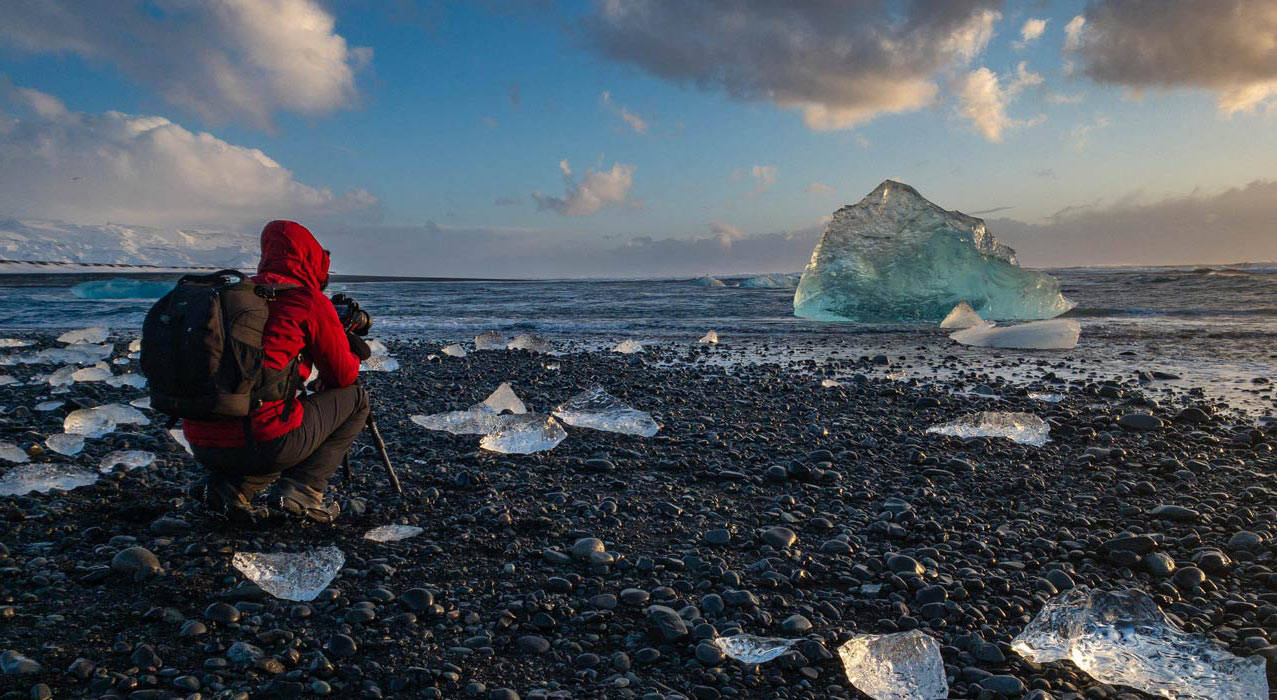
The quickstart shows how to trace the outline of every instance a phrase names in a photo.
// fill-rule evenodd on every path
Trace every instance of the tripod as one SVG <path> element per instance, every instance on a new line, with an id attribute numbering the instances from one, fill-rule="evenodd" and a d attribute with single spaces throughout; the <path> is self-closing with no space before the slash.
<path id="1" fill-rule="evenodd" d="M 399 495 L 403 494 L 402 487 L 390 460 L 384 441 L 371 410 L 367 418 L 366 424 L 372 435 L 390 482 Z M 348 482 L 352 479 L 349 454 L 348 452 L 342 463 L 344 479 Z"/>

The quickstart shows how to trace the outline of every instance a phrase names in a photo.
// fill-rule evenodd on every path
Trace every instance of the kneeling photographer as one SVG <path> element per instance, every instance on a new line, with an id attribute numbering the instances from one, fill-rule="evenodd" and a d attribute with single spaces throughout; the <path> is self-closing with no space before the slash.
<path id="1" fill-rule="evenodd" d="M 266 514 L 252 503 L 255 495 L 269 488 L 265 502 L 270 509 L 320 522 L 331 522 L 340 513 L 338 505 L 324 498 L 325 488 L 368 419 L 370 407 L 367 392 L 356 383 L 361 361 L 369 356 L 369 348 L 360 336 L 371 326 L 371 317 L 343 294 L 330 301 L 323 293 L 328 284 L 330 257 L 306 228 L 292 221 L 272 221 L 261 234 L 261 258 L 253 280 L 255 294 L 268 300 L 268 312 L 261 335 L 262 377 L 254 387 L 247 418 L 183 419 L 183 430 L 197 460 L 211 473 L 191 491 L 212 509 L 234 516 L 258 517 Z M 311 386 L 313 393 L 297 396 L 314 367 L 319 376 Z"/>

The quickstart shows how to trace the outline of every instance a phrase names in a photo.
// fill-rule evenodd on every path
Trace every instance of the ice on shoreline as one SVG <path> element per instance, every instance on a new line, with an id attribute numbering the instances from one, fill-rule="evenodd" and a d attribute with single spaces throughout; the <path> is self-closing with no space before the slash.
<path id="1" fill-rule="evenodd" d="M 441 353 L 447 356 L 458 358 L 463 358 L 467 357 L 467 353 L 461 345 L 453 343 L 449 345 L 443 346 L 440 350 Z"/>
<path id="2" fill-rule="evenodd" d="M 977 314 L 968 302 L 964 301 L 957 304 L 940 323 L 940 328 L 945 329 L 964 329 L 987 324 L 987 322 Z"/>
<path id="3" fill-rule="evenodd" d="M 76 456 L 84 449 L 86 435 L 78 434 L 61 433 L 52 435 L 46 438 L 45 445 L 52 451 L 65 456 Z"/>
<path id="4" fill-rule="evenodd" d="M 742 634 L 723 637 L 715 637 L 712 642 L 726 656 L 740 662 L 748 664 L 760 664 L 769 662 L 787 653 L 799 640 L 791 639 L 758 637 L 753 635 Z"/>
<path id="5" fill-rule="evenodd" d="M 1269 692 L 1264 659 L 1258 655 L 1243 659 L 1228 652 L 1203 635 L 1189 634 L 1170 621 L 1150 596 L 1140 590 L 1095 591 L 1080 585 L 1052 599 L 1012 643 L 1014 651 L 1037 665 L 1066 659 L 1101 683 L 1128 686 L 1153 695 L 1182 700 L 1267 700 Z"/>
<path id="6" fill-rule="evenodd" d="M 719 344 L 719 339 L 718 334 L 713 330 L 709 330 L 702 338 L 697 341 L 700 344 Z"/>
<path id="7" fill-rule="evenodd" d="M 848 681 L 860 691 L 876 700 L 943 700 L 949 696 L 944 663 L 939 646 L 933 638 L 918 630 L 881 635 L 857 635 L 838 649 Z"/>
<path id="8" fill-rule="evenodd" d="M 962 416 L 952 421 L 932 426 L 926 429 L 927 433 L 944 435 L 962 438 L 987 437 L 997 437 L 1009 439 L 1017 443 L 1040 447 L 1049 441 L 1049 427 L 1043 419 L 1035 415 L 1021 412 L 978 412 Z"/>
<path id="9" fill-rule="evenodd" d="M 506 348 L 506 342 L 504 336 L 496 331 L 486 331 L 475 336 L 474 341 L 475 351 L 491 350 L 501 350 Z"/>
<path id="10" fill-rule="evenodd" d="M 655 435 L 661 427 L 649 414 L 630 407 L 609 394 L 602 387 L 596 387 L 579 394 L 554 409 L 553 415 L 567 425 L 575 427 L 647 437 Z"/>
<path id="11" fill-rule="evenodd" d="M 958 331 L 948 337 L 961 344 L 970 346 L 1017 349 L 1062 350 L 1072 349 L 1077 345 L 1080 335 L 1081 327 L 1078 322 L 1070 319 L 1054 319 L 1007 326 L 998 326 L 988 323 Z"/>
<path id="12" fill-rule="evenodd" d="M 691 281 L 688 283 L 694 286 L 705 287 L 726 287 L 725 283 L 712 276 L 706 276 Z"/>
<path id="13" fill-rule="evenodd" d="M 126 471 L 149 466 L 154 462 L 156 455 L 152 452 L 141 450 L 116 450 L 104 456 L 99 465 L 99 470 L 104 473 L 109 473 L 118 465 L 124 467 Z"/>
<path id="14" fill-rule="evenodd" d="M 525 350 L 532 353 L 549 354 L 553 353 L 554 349 L 550 342 L 534 334 L 525 333 L 517 336 L 510 340 L 506 347 L 509 350 Z"/>
<path id="15" fill-rule="evenodd" d="M 29 457 L 27 453 L 15 444 L 8 442 L 0 442 L 0 460 L 18 464 L 29 462 Z"/>
<path id="16" fill-rule="evenodd" d="M 644 352 L 644 347 L 640 342 L 630 339 L 622 341 L 612 348 L 611 353 L 630 354 Z"/>
<path id="17" fill-rule="evenodd" d="M 54 489 L 67 491 L 95 483 L 100 476 L 73 465 L 58 463 L 24 464 L 11 470 L 0 476 L 0 496 L 17 495 L 24 495 L 32 493 L 44 493 Z"/>
<path id="18" fill-rule="evenodd" d="M 381 543 L 397 541 L 413 537 L 424 532 L 421 527 L 406 525 L 390 524 L 375 527 L 367 531 L 364 535 L 364 539 Z"/>
<path id="19" fill-rule="evenodd" d="M 414 415 L 409 418 L 412 422 L 427 429 L 448 432 L 452 434 L 488 434 L 504 426 L 515 416 L 528 413 L 526 406 L 513 390 L 510 384 L 506 382 L 501 384 L 484 400 L 463 411 L 451 411 L 428 415 Z"/>
<path id="20" fill-rule="evenodd" d="M 336 546 L 325 546 L 308 552 L 294 553 L 262 553 L 234 552 L 231 563 L 238 571 L 269 594 L 280 599 L 302 602 L 312 601 L 329 585 L 345 564 L 345 556 Z"/>
<path id="21" fill-rule="evenodd" d="M 486 450 L 508 454 L 529 454 L 553 449 L 567 437 L 567 433 L 552 416 L 534 413 L 511 416 L 499 428 L 481 438 L 480 447 Z"/>

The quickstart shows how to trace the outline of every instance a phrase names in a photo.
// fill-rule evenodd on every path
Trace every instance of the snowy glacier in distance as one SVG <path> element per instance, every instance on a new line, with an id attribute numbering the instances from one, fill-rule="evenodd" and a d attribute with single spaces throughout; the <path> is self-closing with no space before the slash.
<path id="1" fill-rule="evenodd" d="M 910 321 L 939 322 L 960 302 L 967 302 L 981 317 L 994 320 L 1022 320 L 1052 318 L 1075 306 L 1061 294 L 1059 282 L 1048 274 L 1021 268 L 1012 249 L 998 242 L 980 219 L 938 207 L 906 184 L 886 180 L 858 203 L 835 211 L 803 274 L 794 297 L 795 316 L 817 320 L 876 322 Z"/>

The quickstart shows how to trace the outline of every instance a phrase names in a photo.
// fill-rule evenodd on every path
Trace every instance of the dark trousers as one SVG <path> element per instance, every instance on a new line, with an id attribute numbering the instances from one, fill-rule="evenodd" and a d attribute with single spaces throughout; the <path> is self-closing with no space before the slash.
<path id="1" fill-rule="evenodd" d="M 326 390 L 300 398 L 303 420 L 299 427 L 275 439 L 233 448 L 192 447 L 196 460 L 216 475 L 229 481 L 250 498 L 283 476 L 322 492 L 342 461 L 352 443 L 364 427 L 370 410 L 368 394 L 361 386 L 352 385 L 344 388 Z"/>

